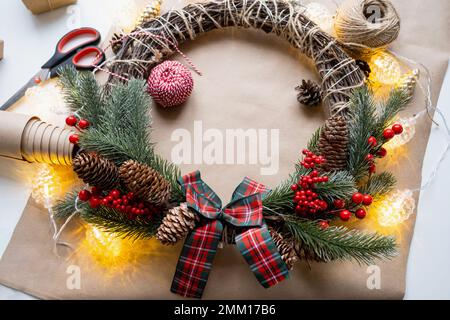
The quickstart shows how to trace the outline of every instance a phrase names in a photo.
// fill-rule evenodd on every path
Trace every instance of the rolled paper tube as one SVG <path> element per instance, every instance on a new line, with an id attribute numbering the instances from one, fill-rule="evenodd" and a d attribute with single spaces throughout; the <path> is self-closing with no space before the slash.
<path id="1" fill-rule="evenodd" d="M 33 162 L 38 162 L 62 165 L 70 165 L 72 162 L 72 157 L 74 150 L 74 145 L 69 142 L 69 137 L 73 131 L 62 128 L 43 122 L 39 118 L 32 116 L 10 112 L 0 111 L 0 156 Z"/>

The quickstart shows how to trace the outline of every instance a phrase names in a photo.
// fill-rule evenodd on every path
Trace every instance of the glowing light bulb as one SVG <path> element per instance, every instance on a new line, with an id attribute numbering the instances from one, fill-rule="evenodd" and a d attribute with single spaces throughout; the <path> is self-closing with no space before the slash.
<path id="1" fill-rule="evenodd" d="M 110 6 L 110 11 L 112 12 L 114 24 L 116 26 L 120 29 L 125 33 L 129 33 L 135 29 L 137 20 L 139 16 L 139 8 L 134 0 L 121 0 L 117 1 L 106 1 L 107 5 Z"/>
<path id="2" fill-rule="evenodd" d="M 368 62 L 371 70 L 369 80 L 372 84 L 376 86 L 389 85 L 394 86 L 399 83 L 402 78 L 402 73 L 400 65 L 397 59 L 392 55 L 384 51 L 380 51 L 373 54 Z"/>
<path id="3" fill-rule="evenodd" d="M 384 146 L 388 151 L 391 150 L 398 148 L 406 144 L 407 143 L 414 137 L 415 133 L 416 118 L 414 117 L 410 117 L 412 118 L 402 119 L 394 122 L 400 124 L 401 124 L 403 128 L 403 132 L 400 134 L 395 136 L 384 145 Z"/>
<path id="4" fill-rule="evenodd" d="M 412 191 L 408 189 L 403 190 L 398 190 L 388 196 L 384 199 L 375 203 L 372 209 L 377 213 L 378 221 L 379 225 L 386 227 L 392 227 L 397 225 L 405 221 L 414 213 L 415 207 L 415 202 Z"/>
<path id="5" fill-rule="evenodd" d="M 304 8 L 304 15 L 315 23 L 324 31 L 330 34 L 332 33 L 334 23 L 333 16 L 327 8 L 323 5 L 316 2 L 312 2 L 307 4 Z"/>
<path id="6" fill-rule="evenodd" d="M 32 175 L 29 182 L 32 190 L 31 194 L 36 203 L 43 205 L 46 209 L 51 207 L 56 203 L 54 202 L 64 196 L 66 192 L 72 188 L 76 182 L 76 176 L 71 166 L 62 166 L 43 164 L 39 164 L 35 174 Z"/>

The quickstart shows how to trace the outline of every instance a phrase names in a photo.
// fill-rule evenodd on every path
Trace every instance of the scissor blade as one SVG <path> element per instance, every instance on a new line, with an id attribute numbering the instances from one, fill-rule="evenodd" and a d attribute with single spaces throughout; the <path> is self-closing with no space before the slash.
<path id="1" fill-rule="evenodd" d="M 43 82 L 47 76 L 45 75 L 49 73 L 47 72 L 49 71 L 43 72 L 43 70 L 41 70 L 34 76 L 21 88 L 11 97 L 0 107 L 0 110 L 6 110 L 10 107 L 21 98 L 24 96 L 27 89 L 36 85 L 37 85 L 35 80 L 38 76 Z"/>

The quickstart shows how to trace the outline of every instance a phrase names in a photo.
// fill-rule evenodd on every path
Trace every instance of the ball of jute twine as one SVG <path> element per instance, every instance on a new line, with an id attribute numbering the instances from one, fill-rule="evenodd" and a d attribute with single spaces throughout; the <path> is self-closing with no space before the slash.
<path id="1" fill-rule="evenodd" d="M 392 3 L 388 0 L 346 0 L 338 9 L 335 20 L 335 31 L 338 39 L 345 44 L 347 48 L 355 52 L 355 54 L 365 54 L 368 50 L 385 47 L 396 39 L 399 33 L 400 27 L 400 19 Z"/>

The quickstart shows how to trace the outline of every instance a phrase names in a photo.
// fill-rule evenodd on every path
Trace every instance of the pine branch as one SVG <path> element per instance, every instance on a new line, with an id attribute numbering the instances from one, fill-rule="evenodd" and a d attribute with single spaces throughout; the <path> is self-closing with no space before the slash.
<path id="1" fill-rule="evenodd" d="M 337 171 L 329 174 L 329 181 L 325 183 L 320 183 L 316 184 L 316 192 L 320 198 L 330 203 L 331 202 L 336 199 L 348 199 L 357 191 L 354 178 L 349 172 L 345 171 Z"/>
<path id="2" fill-rule="evenodd" d="M 92 128 L 95 128 L 99 123 L 102 116 L 105 112 L 105 105 L 101 88 L 98 84 L 92 72 L 78 72 L 73 66 L 66 66 L 59 72 L 59 82 L 62 89 L 65 100 L 71 110 L 76 113 L 81 117 L 88 120 Z"/>
<path id="3" fill-rule="evenodd" d="M 308 150 L 314 153 L 318 153 L 319 151 L 318 146 L 320 137 L 323 127 L 319 127 L 314 133 L 308 143 Z"/>
<path id="4" fill-rule="evenodd" d="M 76 212 L 75 200 L 78 194 L 78 190 L 77 192 L 67 193 L 66 195 L 63 199 L 59 200 L 53 208 L 54 214 L 55 214 L 55 218 L 60 219 L 65 219 L 67 218 L 75 212 Z M 77 206 L 79 210 L 83 210 L 89 207 L 87 203 L 79 201 L 77 204 Z"/>
<path id="5" fill-rule="evenodd" d="M 357 182 L 367 176 L 369 168 L 369 162 L 365 159 L 371 148 L 368 142 L 368 138 L 372 135 L 373 124 L 376 123 L 376 118 L 374 113 L 375 109 L 375 104 L 371 92 L 365 86 L 355 90 L 350 98 L 349 119 L 349 134 L 348 157 L 348 169 Z"/>
<path id="6" fill-rule="evenodd" d="M 383 172 L 372 176 L 367 182 L 360 190 L 361 193 L 368 194 L 372 195 L 372 197 L 379 197 L 384 195 L 388 193 L 393 190 L 396 184 L 396 179 L 392 173 L 388 172 Z"/>
<path id="7" fill-rule="evenodd" d="M 390 95 L 386 102 L 382 103 L 378 113 L 377 120 L 374 124 L 372 131 L 374 136 L 381 141 L 383 134 L 384 129 L 388 127 L 392 122 L 394 118 L 407 104 L 408 100 L 408 96 L 405 91 L 401 90 L 393 90 Z"/>
<path id="8" fill-rule="evenodd" d="M 350 230 L 344 227 L 330 227 L 324 230 L 321 229 L 316 222 L 304 220 L 295 220 L 291 219 L 286 221 L 286 226 L 289 231 L 297 240 L 302 242 L 308 249 L 313 251 L 320 259 L 325 261 L 340 260 L 354 260 L 361 264 L 369 264 L 373 263 L 374 259 L 388 259 L 393 257 L 397 254 L 395 238 L 383 236 L 375 233 L 368 234 L 357 230 Z"/>
<path id="9" fill-rule="evenodd" d="M 161 221 L 160 214 L 157 218 L 149 219 L 139 216 L 135 220 L 131 220 L 124 214 L 110 208 L 105 207 L 101 207 L 97 209 L 87 208 L 81 212 L 81 217 L 84 221 L 97 227 L 106 232 L 113 233 L 119 237 L 124 238 L 128 238 L 136 240 L 141 239 L 147 239 L 153 237 L 156 233 Z"/>

